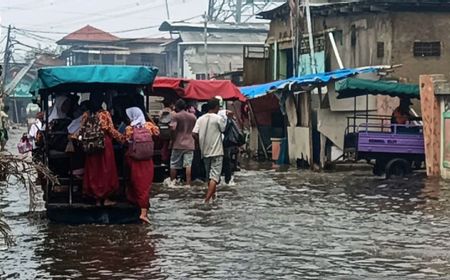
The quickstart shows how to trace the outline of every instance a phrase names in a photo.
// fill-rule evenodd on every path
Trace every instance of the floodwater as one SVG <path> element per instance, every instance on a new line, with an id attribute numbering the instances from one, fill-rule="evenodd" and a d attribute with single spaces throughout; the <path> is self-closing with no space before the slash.
<path id="1" fill-rule="evenodd" d="M 236 186 L 226 186 L 219 189 L 218 201 L 211 207 L 205 207 L 200 203 L 204 195 L 204 189 L 200 187 L 189 189 L 166 189 L 156 185 L 151 202 L 151 225 L 91 225 L 71 226 L 48 223 L 42 210 L 34 218 L 27 215 L 27 191 L 19 186 L 11 186 L 6 189 L 0 188 L 0 209 L 10 224 L 17 244 L 0 252 L 0 279 L 66 279 L 70 278 L 89 279 L 450 279 L 450 187 L 442 182 L 423 179 L 421 175 L 405 180 L 387 181 L 371 177 L 367 171 L 358 171 L 322 174 L 293 170 L 278 172 L 267 170 L 245 170 L 236 175 Z"/>

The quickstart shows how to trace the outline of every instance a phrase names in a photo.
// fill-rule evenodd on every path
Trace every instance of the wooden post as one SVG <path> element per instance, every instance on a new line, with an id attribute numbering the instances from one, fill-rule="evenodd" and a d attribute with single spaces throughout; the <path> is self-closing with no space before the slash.
<path id="1" fill-rule="evenodd" d="M 313 151 L 314 153 L 313 144 L 313 138 L 312 117 L 311 98 L 311 92 L 309 89 L 306 93 L 307 99 L 307 105 L 306 103 L 307 109 L 308 122 L 309 134 L 309 144 L 310 156 L 309 160 L 310 168 L 313 169 L 314 167 L 314 160 Z"/>
<path id="2" fill-rule="evenodd" d="M 435 81 L 444 79 L 442 75 L 420 75 L 420 90 L 422 114 L 423 123 L 424 123 L 423 131 L 425 146 L 426 170 L 428 176 L 440 176 L 440 163 L 441 119 L 440 108 L 439 103 L 435 95 Z"/>

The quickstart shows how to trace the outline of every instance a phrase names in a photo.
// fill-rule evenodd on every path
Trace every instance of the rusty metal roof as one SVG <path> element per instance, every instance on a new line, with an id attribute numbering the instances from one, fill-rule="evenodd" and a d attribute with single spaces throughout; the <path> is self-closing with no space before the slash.
<path id="1" fill-rule="evenodd" d="M 312 3 L 311 4 L 311 13 L 324 16 L 329 15 L 344 15 L 362 13 L 375 13 L 395 11 L 398 12 L 406 11 L 421 12 L 450 12 L 450 0 L 376 0 L 330 0 Z M 259 13 L 257 17 L 265 19 L 285 18 L 290 12 L 290 8 L 287 2 L 275 8 Z"/>
<path id="2" fill-rule="evenodd" d="M 115 42 L 121 39 L 115 36 L 110 33 L 104 31 L 89 25 L 82 28 L 63 37 L 61 40 L 57 41 L 57 44 L 62 45 L 77 43 L 82 42 Z"/>

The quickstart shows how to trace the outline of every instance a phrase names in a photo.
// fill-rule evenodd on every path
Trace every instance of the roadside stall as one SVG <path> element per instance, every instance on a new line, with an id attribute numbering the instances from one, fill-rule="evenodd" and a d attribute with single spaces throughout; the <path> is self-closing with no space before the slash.
<path id="1" fill-rule="evenodd" d="M 288 156 L 290 163 L 299 167 L 308 167 L 312 168 L 315 164 L 320 164 L 323 160 L 323 154 L 326 142 L 319 131 L 320 121 L 318 118 L 318 109 L 327 107 L 328 100 L 327 95 L 334 90 L 334 83 L 340 80 L 362 74 L 372 73 L 377 74 L 380 69 L 386 68 L 386 66 L 376 66 L 372 67 L 367 67 L 347 69 L 342 69 L 334 71 L 295 77 L 285 80 L 275 81 L 267 84 L 242 87 L 241 92 L 249 98 L 249 103 L 255 113 L 252 116 L 254 122 L 259 126 L 257 114 L 260 110 L 264 110 L 264 106 L 257 106 L 255 101 L 272 95 L 277 97 L 279 109 L 285 117 L 284 128 L 286 132 Z M 271 147 L 267 145 L 267 141 L 261 140 L 265 137 L 259 136 L 259 145 L 270 152 Z M 263 134 L 265 131 L 258 131 L 258 134 Z"/>

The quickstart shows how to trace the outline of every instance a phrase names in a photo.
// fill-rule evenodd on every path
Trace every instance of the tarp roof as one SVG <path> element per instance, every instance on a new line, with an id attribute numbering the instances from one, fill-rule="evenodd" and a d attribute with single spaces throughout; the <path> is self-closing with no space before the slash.
<path id="1" fill-rule="evenodd" d="M 237 100 L 245 102 L 246 98 L 241 93 L 237 87 L 229 80 L 195 80 L 179 78 L 157 77 L 153 84 L 153 89 L 154 95 L 158 95 L 161 92 L 171 91 L 176 94 L 181 98 L 200 101 L 208 101 L 216 96 L 220 96 L 225 100 Z"/>
<path id="2" fill-rule="evenodd" d="M 295 77 L 285 80 L 281 80 L 259 85 L 257 85 L 242 87 L 240 89 L 243 95 L 250 99 L 258 97 L 265 95 L 270 92 L 275 90 L 279 90 L 287 88 L 291 88 L 294 86 L 320 86 L 324 85 L 333 81 L 341 80 L 352 76 L 363 73 L 368 73 L 375 72 L 383 66 L 375 66 L 373 67 L 354 68 L 348 69 L 342 69 L 330 72 L 326 72 L 322 73 L 305 75 L 306 76 Z"/>
<path id="3" fill-rule="evenodd" d="M 339 99 L 348 98 L 365 95 L 371 94 L 372 95 L 387 95 L 392 97 L 409 98 L 420 98 L 420 90 L 418 84 L 402 84 L 393 82 L 376 80 L 378 81 L 371 80 L 352 78 L 347 79 L 343 80 L 336 83 L 336 91 L 339 93 L 337 98 Z"/>
<path id="4" fill-rule="evenodd" d="M 88 65 L 86 66 L 66 66 L 42 68 L 38 70 L 38 75 L 37 82 L 33 87 L 32 91 L 38 89 L 38 90 L 49 89 L 66 85 L 96 85 L 100 84 L 129 85 L 151 85 L 159 69 L 153 67 L 135 66 L 101 65 Z"/>

